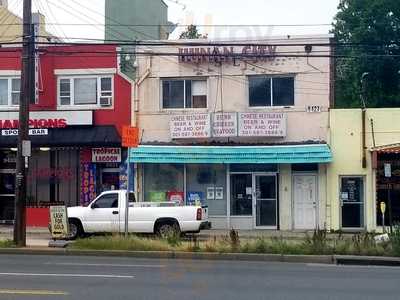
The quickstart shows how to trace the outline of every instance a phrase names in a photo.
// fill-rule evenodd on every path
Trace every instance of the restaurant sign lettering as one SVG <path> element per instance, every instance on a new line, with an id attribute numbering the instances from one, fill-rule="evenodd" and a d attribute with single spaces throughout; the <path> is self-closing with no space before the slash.
<path id="1" fill-rule="evenodd" d="M 224 113 L 220 113 L 206 114 L 208 113 L 197 114 L 177 115 L 171 116 L 170 123 L 170 131 L 171 139 L 185 139 L 208 138 L 213 137 L 217 138 L 230 137 L 285 137 L 287 129 L 287 117 L 285 113 L 241 113 L 228 112 Z"/>
<path id="2" fill-rule="evenodd" d="M 200 47 L 193 47 L 179 48 L 179 62 L 188 63 L 216 63 L 227 62 L 237 60 L 257 62 L 260 61 L 273 61 L 275 58 L 277 46 L 275 45 L 247 45 L 240 48 L 232 46 L 222 46 Z"/>

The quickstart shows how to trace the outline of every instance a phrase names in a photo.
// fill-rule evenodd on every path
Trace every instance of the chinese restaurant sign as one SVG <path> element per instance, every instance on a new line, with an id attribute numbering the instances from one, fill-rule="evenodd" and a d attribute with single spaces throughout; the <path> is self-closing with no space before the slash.
<path id="1" fill-rule="evenodd" d="M 286 115 L 283 113 L 239 113 L 239 136 L 246 137 L 260 136 L 271 137 L 286 137 Z"/>
<path id="2" fill-rule="evenodd" d="M 210 114 L 204 113 L 199 114 L 175 115 L 171 117 L 170 124 L 170 131 L 172 139 L 195 138 L 207 138 L 211 136 L 210 127 Z"/>
<path id="3" fill-rule="evenodd" d="M 177 115 L 171 116 L 170 123 L 170 133 L 172 139 L 183 139 L 187 138 L 192 139 L 198 138 L 221 137 L 285 137 L 287 128 L 286 124 L 287 120 L 286 114 L 282 113 L 231 113 L 200 114 Z"/>

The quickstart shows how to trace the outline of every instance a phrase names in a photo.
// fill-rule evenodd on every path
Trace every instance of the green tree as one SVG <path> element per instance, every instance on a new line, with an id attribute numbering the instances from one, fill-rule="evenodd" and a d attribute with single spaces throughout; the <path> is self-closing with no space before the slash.
<path id="1" fill-rule="evenodd" d="M 336 107 L 360 107 L 361 76 L 365 71 L 369 73 L 366 83 L 366 98 L 368 107 L 400 107 L 400 57 L 396 56 L 400 54 L 400 0 L 341 0 L 338 8 L 338 12 L 335 18 L 333 32 L 338 44 L 335 54 L 346 57 L 336 59 L 336 76 L 335 87 Z"/>
<path id="2" fill-rule="evenodd" d="M 196 25 L 189 25 L 185 31 L 181 33 L 179 39 L 205 39 L 207 38 L 207 34 L 203 35 L 200 33 L 199 32 Z"/>

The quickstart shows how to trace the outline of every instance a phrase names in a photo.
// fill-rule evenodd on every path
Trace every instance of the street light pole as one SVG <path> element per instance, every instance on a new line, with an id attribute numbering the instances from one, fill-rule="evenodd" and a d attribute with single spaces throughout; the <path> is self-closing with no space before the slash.
<path id="1" fill-rule="evenodd" d="M 22 247 L 26 246 L 26 182 L 27 184 L 26 176 L 28 164 L 28 157 L 31 151 L 29 136 L 28 119 L 29 121 L 29 109 L 30 99 L 32 95 L 32 90 L 34 87 L 32 75 L 33 59 L 32 51 L 34 49 L 32 44 L 34 40 L 33 34 L 32 17 L 32 0 L 23 0 L 23 43 L 21 63 L 21 90 L 19 108 L 19 127 L 16 166 L 16 180 L 15 203 L 14 234 L 14 242 L 17 246 Z"/>

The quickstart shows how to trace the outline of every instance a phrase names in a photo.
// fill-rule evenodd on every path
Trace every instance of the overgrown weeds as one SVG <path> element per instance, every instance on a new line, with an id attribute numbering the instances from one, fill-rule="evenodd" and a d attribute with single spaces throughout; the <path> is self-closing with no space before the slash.
<path id="1" fill-rule="evenodd" d="M 328 236 L 326 230 L 317 230 L 312 233 L 301 240 L 290 240 L 283 237 L 261 237 L 241 240 L 238 232 L 233 229 L 225 236 L 215 237 L 205 241 L 200 239 L 194 234 L 187 239 L 183 239 L 179 236 L 174 235 L 168 236 L 162 239 L 143 237 L 132 235 L 126 239 L 120 236 L 112 236 L 94 237 L 77 240 L 71 247 L 79 249 L 102 250 L 154 251 L 180 251 L 199 252 L 232 253 L 291 254 L 322 255 L 326 254 L 357 255 L 369 255 L 378 256 L 391 255 L 400 256 L 400 225 L 396 225 L 390 237 L 390 242 L 376 242 L 372 233 L 359 233 L 351 237 L 340 234 L 337 236 Z M 3 241 L 3 246 L 0 241 L 0 247 L 6 247 L 8 245 L 12 245 L 12 241 Z"/>
<path id="2" fill-rule="evenodd" d="M 392 251 L 393 255 L 398 256 L 400 256 L 400 224 L 395 224 L 392 231 L 389 235 L 391 243 Z"/>

